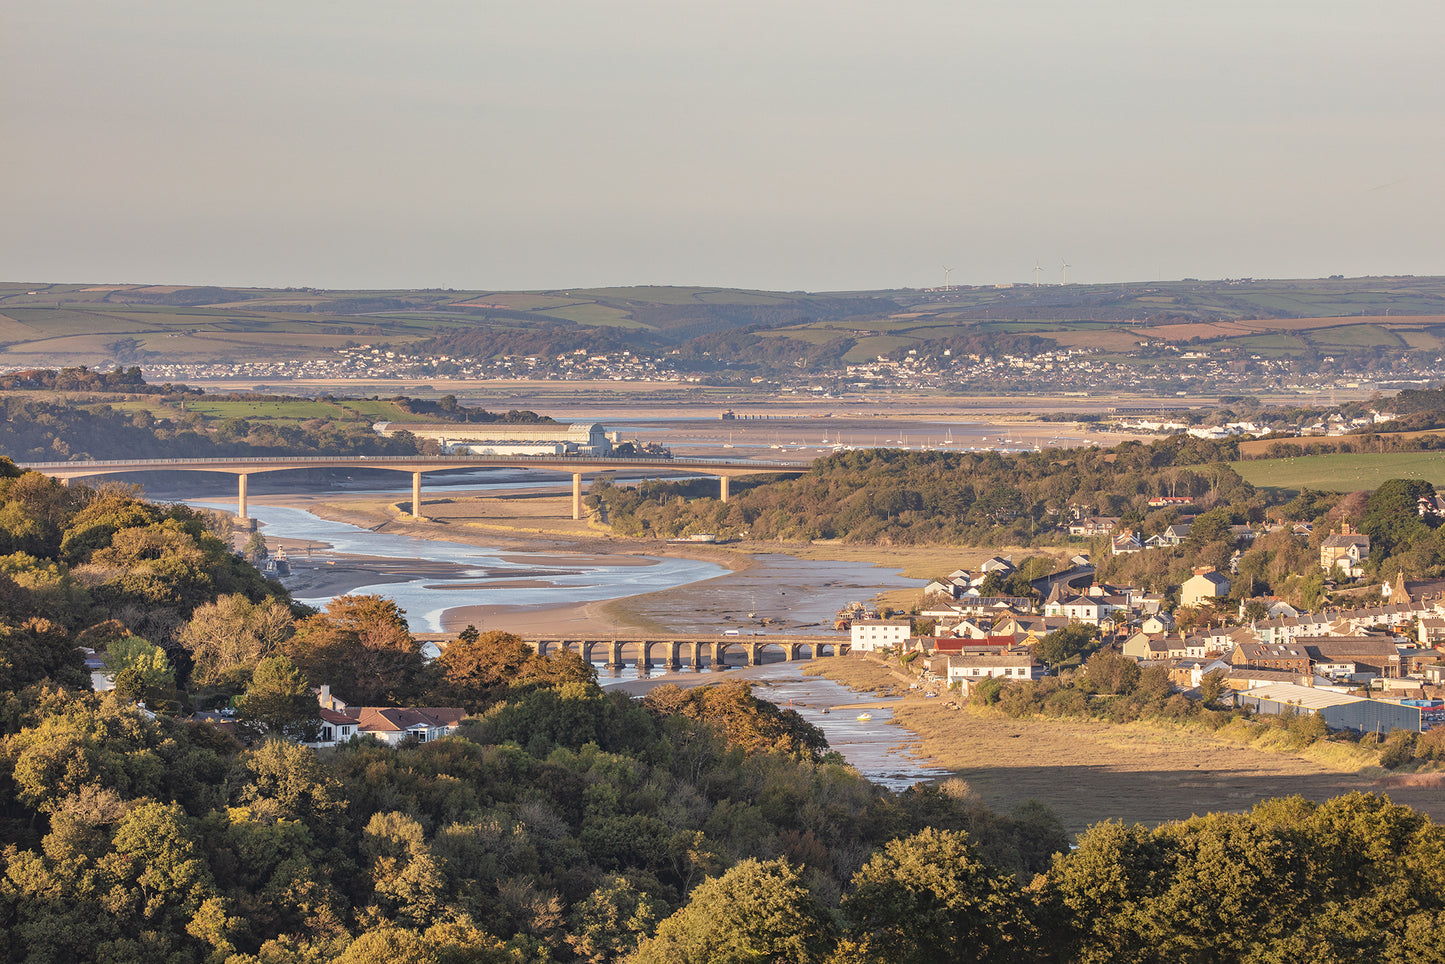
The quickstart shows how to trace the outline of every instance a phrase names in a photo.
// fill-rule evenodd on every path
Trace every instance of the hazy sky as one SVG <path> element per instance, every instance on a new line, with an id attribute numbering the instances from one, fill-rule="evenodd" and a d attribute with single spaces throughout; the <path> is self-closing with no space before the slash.
<path id="1" fill-rule="evenodd" d="M 1445 273 L 1445 6 L 1437 0 L 1193 0 L 1007 0 L 417 0 L 253 0 L 219 3 L 190 0 L 8 0 L 0 12 L 0 280 L 514 289 L 648 283 L 819 290 L 938 285 L 948 264 L 954 283 L 1031 282 L 1036 259 L 1053 282 L 1067 257 L 1070 281 Z"/>

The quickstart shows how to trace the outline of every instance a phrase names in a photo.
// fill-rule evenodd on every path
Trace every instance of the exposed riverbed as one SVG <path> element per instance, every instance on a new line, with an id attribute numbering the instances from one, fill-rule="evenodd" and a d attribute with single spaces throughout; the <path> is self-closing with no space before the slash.
<path id="1" fill-rule="evenodd" d="M 384 571 L 386 581 L 364 583 L 348 589 L 352 594 L 375 593 L 394 600 L 406 612 L 413 632 L 441 632 L 447 610 L 481 605 L 525 608 L 646 595 L 645 608 L 648 619 L 679 633 L 720 632 L 733 627 L 744 633 L 806 632 L 831 634 L 835 611 L 848 602 L 871 600 L 880 590 L 917 585 L 897 572 L 857 562 L 800 560 L 784 554 L 757 554 L 748 568 L 734 572 L 712 562 L 685 558 L 549 551 L 530 553 L 376 531 L 322 518 L 299 508 L 251 503 L 251 513 L 266 535 L 312 545 L 309 552 L 292 551 L 297 566 L 326 571 L 367 559 L 366 572 Z M 945 774 L 912 756 L 912 734 L 891 724 L 892 712 L 886 705 L 870 707 L 871 720 L 858 721 L 858 710 L 830 710 L 858 701 L 849 689 L 824 678 L 800 676 L 804 663 L 776 662 L 745 670 L 760 697 L 795 710 L 823 730 L 831 746 L 869 779 L 895 790 Z M 619 670 L 598 669 L 604 687 L 650 678 L 633 664 Z M 332 595 L 298 595 L 299 601 L 322 607 Z M 720 673 L 687 674 L 686 682 L 712 681 Z M 224 502 L 191 502 L 198 507 L 228 510 Z M 667 679 L 654 669 L 650 680 Z"/>

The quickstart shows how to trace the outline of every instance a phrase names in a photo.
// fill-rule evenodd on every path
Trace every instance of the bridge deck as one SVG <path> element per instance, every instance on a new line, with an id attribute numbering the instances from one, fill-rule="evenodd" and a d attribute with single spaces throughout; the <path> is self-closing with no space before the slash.
<path id="1" fill-rule="evenodd" d="M 561 472 L 592 472 L 621 469 L 745 474 L 775 472 L 790 474 L 808 471 L 812 463 L 776 460 L 624 458 L 605 456 L 458 456 L 331 456 L 105 460 L 19 463 L 21 467 L 60 477 L 68 477 L 148 471 L 212 471 L 230 474 L 240 472 L 257 473 L 319 467 L 371 468 L 413 472 L 437 471 L 461 468 L 511 467 L 555 470 Z"/>

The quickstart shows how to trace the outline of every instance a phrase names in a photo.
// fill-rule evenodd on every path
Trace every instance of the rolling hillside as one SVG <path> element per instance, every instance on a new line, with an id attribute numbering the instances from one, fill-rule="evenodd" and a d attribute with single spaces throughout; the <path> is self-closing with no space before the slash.
<path id="1" fill-rule="evenodd" d="M 902 351 L 998 343 L 1004 349 L 1089 348 L 1124 354 L 1180 343 L 1235 347 L 1263 357 L 1307 356 L 1324 352 L 1437 352 L 1445 345 L 1445 278 L 1408 277 L 1290 281 L 1193 281 L 1100 285 L 973 287 L 835 293 L 769 292 L 699 287 L 644 287 L 528 292 L 427 290 L 344 291 L 129 285 L 0 284 L 0 365 L 13 367 L 234 361 L 316 357 L 348 345 L 366 344 L 448 351 L 500 353 L 627 349 L 652 356 L 677 351 L 681 358 L 792 367 L 799 358 L 823 366 Z"/>

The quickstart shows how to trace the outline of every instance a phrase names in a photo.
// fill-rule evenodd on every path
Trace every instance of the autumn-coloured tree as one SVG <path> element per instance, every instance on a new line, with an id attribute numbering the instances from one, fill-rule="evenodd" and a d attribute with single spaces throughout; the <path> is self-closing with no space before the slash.
<path id="1" fill-rule="evenodd" d="M 415 697 L 424 662 L 419 645 L 409 632 L 404 612 L 392 601 L 376 595 L 344 595 L 333 598 L 322 613 L 300 621 L 294 636 L 283 645 L 284 651 L 314 686 L 325 682 L 350 703 L 361 705 L 402 705 Z"/>

